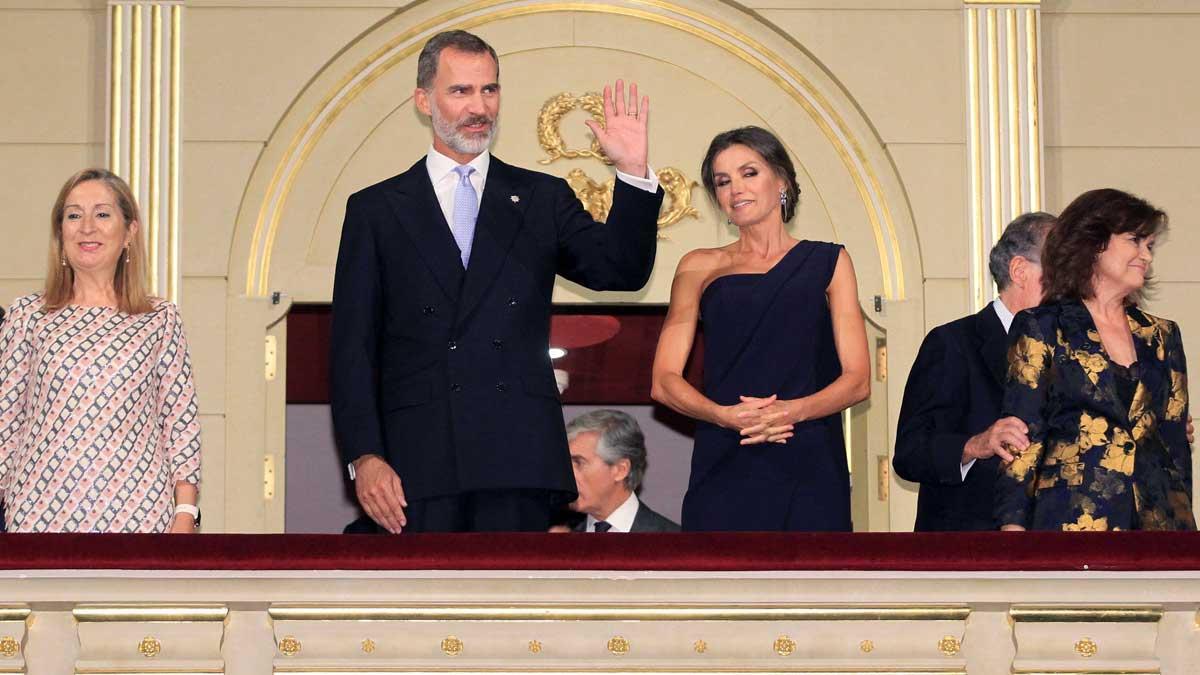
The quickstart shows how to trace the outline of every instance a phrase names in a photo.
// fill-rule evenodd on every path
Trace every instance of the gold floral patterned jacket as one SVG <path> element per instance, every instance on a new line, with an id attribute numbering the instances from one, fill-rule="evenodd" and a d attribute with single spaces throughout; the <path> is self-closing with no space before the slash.
<path id="1" fill-rule="evenodd" d="M 1188 404 L 1185 357 L 1177 324 L 1152 316 L 1133 306 L 1127 307 L 1127 319 L 1132 332 L 1138 363 L 1133 367 L 1138 381 L 1128 410 L 1119 395 L 1113 370 L 1090 314 L 1082 303 L 1066 301 L 1046 304 L 1017 314 L 1010 331 L 1009 368 L 1002 414 L 1020 417 L 1028 426 L 1031 445 L 1002 470 L 996 484 L 996 518 L 1000 524 L 1019 524 L 1031 529 L 1054 530 L 1196 530 L 1191 504 L 1191 451 L 1186 439 Z"/>

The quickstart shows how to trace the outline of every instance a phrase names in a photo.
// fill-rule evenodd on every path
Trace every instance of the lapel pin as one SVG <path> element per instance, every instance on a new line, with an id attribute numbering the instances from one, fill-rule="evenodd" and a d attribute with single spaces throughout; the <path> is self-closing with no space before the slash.
<path id="1" fill-rule="evenodd" d="M 520 199 L 521 198 L 517 195 L 511 195 L 510 198 L 511 200 L 514 204 L 519 203 Z"/>

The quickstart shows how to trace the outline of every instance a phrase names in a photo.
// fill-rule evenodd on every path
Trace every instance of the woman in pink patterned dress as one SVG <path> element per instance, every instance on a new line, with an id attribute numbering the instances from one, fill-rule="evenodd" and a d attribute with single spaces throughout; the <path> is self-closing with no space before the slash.
<path id="1" fill-rule="evenodd" d="M 200 442 L 196 400 L 187 348 L 177 306 L 147 294 L 144 251 L 137 204 L 126 182 L 106 170 L 89 169 L 72 176 L 61 190 L 52 212 L 49 272 L 44 292 L 16 299 L 0 329 L 0 496 L 6 508 L 6 525 L 9 532 L 194 532 L 200 472 Z"/>

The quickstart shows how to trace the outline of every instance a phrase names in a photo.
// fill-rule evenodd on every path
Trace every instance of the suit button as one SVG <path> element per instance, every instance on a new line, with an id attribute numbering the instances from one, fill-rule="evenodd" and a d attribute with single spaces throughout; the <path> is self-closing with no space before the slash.
<path id="1" fill-rule="evenodd" d="M 459 383 L 455 383 L 450 386 L 451 391 L 456 393 L 462 391 L 462 387 Z"/>
<path id="2" fill-rule="evenodd" d="M 500 382 L 495 385 L 498 392 L 505 392 L 508 388 L 507 384 L 503 382 Z"/>
<path id="3" fill-rule="evenodd" d="M 422 309 L 422 313 L 427 316 L 435 314 L 436 309 L 432 306 L 424 306 Z"/>
<path id="4" fill-rule="evenodd" d="M 448 349 L 452 351 L 457 349 L 457 343 L 454 341 L 449 341 L 448 344 Z"/>
<path id="5" fill-rule="evenodd" d="M 503 341 L 499 339 L 495 339 L 491 342 L 493 347 L 498 350 L 502 349 L 503 345 Z"/>
<path id="6" fill-rule="evenodd" d="M 511 306 L 515 306 L 519 303 L 518 302 L 517 298 L 514 296 L 510 296 L 507 301 L 508 305 Z"/>

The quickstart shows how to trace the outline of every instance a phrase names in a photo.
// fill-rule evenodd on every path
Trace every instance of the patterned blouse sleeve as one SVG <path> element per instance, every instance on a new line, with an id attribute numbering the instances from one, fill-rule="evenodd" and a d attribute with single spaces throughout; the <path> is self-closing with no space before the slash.
<path id="1" fill-rule="evenodd" d="M 174 304 L 166 303 L 162 310 L 166 315 L 160 348 L 157 370 L 159 382 L 159 396 L 158 401 L 161 435 L 159 447 L 170 459 L 174 482 L 200 483 L 200 430 L 195 389 L 187 344 L 178 310 Z"/>
<path id="2" fill-rule="evenodd" d="M 19 299 L 12 306 L 0 325 L 0 485 L 4 484 L 4 479 L 9 469 L 10 458 L 14 456 L 26 426 L 25 401 L 32 350 L 26 328 L 28 320 L 27 303 Z"/>
<path id="3" fill-rule="evenodd" d="M 1007 383 L 1003 403 L 1003 417 L 1014 416 L 1019 418 L 1027 425 L 1030 444 L 1024 451 L 1014 451 L 1014 460 L 1006 465 L 999 474 L 995 486 L 995 518 L 1000 525 L 1012 524 L 1030 527 L 1036 474 L 1042 462 L 1047 431 L 1045 414 L 1053 356 L 1053 348 L 1036 316 L 1029 312 L 1019 312 L 1011 325 Z"/>
<path id="4" fill-rule="evenodd" d="M 1170 373 L 1170 394 L 1159 426 L 1160 434 L 1166 445 L 1176 469 L 1187 487 L 1187 493 L 1191 495 L 1192 473 L 1191 448 L 1186 436 L 1186 428 L 1189 415 L 1189 401 L 1186 363 L 1181 334 L 1178 325 L 1173 322 L 1168 322 L 1168 329 L 1165 338 L 1165 354 Z"/>

